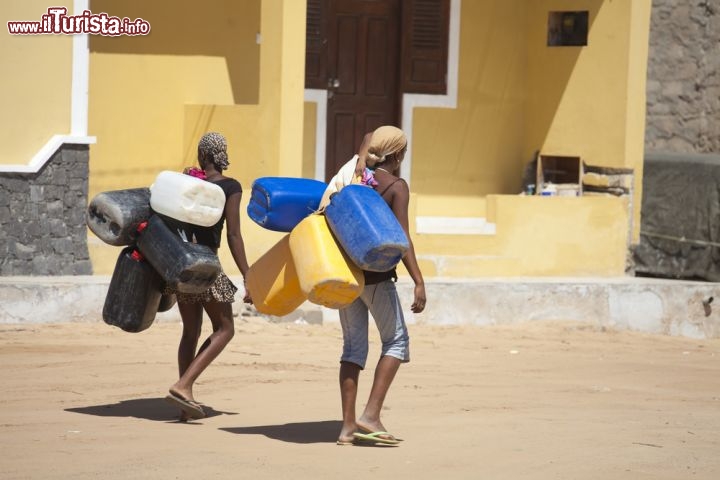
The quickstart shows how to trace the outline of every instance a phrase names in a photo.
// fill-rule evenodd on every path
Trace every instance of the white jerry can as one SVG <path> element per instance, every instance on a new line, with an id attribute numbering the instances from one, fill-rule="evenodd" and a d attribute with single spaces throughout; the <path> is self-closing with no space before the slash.
<path id="1" fill-rule="evenodd" d="M 213 183 L 182 173 L 171 171 L 161 171 L 150 189 L 150 205 L 153 210 L 158 213 L 180 221 L 206 227 L 212 226 L 218 222 L 222 216 L 225 204 L 225 195 L 221 187 Z"/>

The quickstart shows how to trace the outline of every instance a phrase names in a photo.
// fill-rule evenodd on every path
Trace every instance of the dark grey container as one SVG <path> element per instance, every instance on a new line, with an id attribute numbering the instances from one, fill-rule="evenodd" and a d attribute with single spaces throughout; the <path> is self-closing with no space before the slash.
<path id="1" fill-rule="evenodd" d="M 212 285 L 221 271 L 221 266 L 218 258 L 214 251 L 207 246 L 183 241 L 181 237 L 173 232 L 158 215 L 152 215 L 137 239 L 137 248 L 171 288 L 183 293 L 202 293 Z"/>
<path id="2" fill-rule="evenodd" d="M 126 247 L 119 255 L 111 280 L 106 297 L 102 314 L 105 323 L 118 327 L 127 332 L 140 332 L 150 327 L 154 320 L 161 300 L 163 283 L 162 278 L 149 263 L 141 258 L 133 247 Z"/>
<path id="3" fill-rule="evenodd" d="M 91 200 L 86 211 L 86 223 L 92 232 L 107 244 L 115 246 L 122 246 L 131 245 L 138 236 L 137 229 L 138 225 L 148 219 L 151 215 L 150 200 L 150 191 L 147 187 L 104 192 L 97 195 Z"/>

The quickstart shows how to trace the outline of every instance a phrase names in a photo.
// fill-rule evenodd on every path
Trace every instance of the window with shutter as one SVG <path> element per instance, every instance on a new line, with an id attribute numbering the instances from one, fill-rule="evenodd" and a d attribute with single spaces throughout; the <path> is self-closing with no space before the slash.
<path id="1" fill-rule="evenodd" d="M 447 70 L 450 0 L 403 0 L 401 4 L 402 12 L 402 49 L 401 74 L 401 90 L 406 93 L 446 94 L 447 84 L 446 74 Z M 327 71 L 327 26 L 330 0 L 307 0 L 305 88 L 327 89 Z"/>
<path id="2" fill-rule="evenodd" d="M 447 82 L 446 76 L 447 68 L 449 23 L 450 0 L 403 0 L 403 12 L 402 91 L 408 93 L 446 94 Z"/>
<path id="3" fill-rule="evenodd" d="M 305 84 L 305 88 L 323 89 L 327 88 L 327 73 L 326 35 L 328 7 L 328 0 L 307 0 L 306 35 Z"/>

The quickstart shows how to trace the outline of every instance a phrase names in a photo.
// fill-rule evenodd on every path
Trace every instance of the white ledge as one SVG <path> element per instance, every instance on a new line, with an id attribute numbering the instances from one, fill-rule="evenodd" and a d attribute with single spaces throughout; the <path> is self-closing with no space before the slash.
<path id="1" fill-rule="evenodd" d="M 496 235 L 496 224 L 487 222 L 486 218 L 480 217 L 451 217 L 429 216 L 418 216 L 416 219 L 416 234 L 436 234 L 459 235 Z"/>
<path id="2" fill-rule="evenodd" d="M 54 135 L 38 152 L 31 160 L 28 164 L 10 164 L 4 165 L 0 164 L 0 173 L 36 173 L 41 170 L 44 166 L 63 144 L 92 144 L 96 143 L 96 137 L 92 136 L 60 135 Z"/>

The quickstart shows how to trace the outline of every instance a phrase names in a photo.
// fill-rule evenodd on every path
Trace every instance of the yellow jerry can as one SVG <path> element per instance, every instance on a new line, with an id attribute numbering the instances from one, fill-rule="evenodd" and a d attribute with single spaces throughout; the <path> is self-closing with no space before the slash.
<path id="1" fill-rule="evenodd" d="M 359 297 L 364 287 L 364 276 L 362 271 L 349 260 L 336 241 L 327 223 L 324 215 L 310 215 L 293 228 L 289 236 L 290 247 L 301 289 L 305 294 L 310 302 L 332 308 L 341 308 L 348 305 Z"/>
<path id="2" fill-rule="evenodd" d="M 289 246 L 289 233 L 251 265 L 246 277 L 246 283 L 252 297 L 254 305 L 259 312 L 270 315 L 283 316 L 289 314 L 301 305 L 307 298 L 300 287 L 298 277 Z"/>

